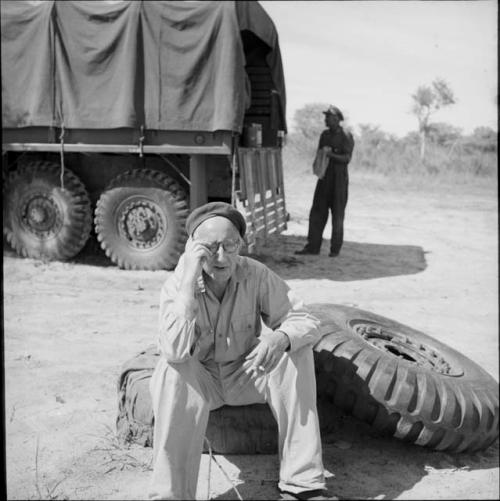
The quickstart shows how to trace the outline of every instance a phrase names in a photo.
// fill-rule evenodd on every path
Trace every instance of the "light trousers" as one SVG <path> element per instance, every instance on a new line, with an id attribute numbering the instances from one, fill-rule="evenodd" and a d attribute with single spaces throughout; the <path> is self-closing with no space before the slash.
<path id="1" fill-rule="evenodd" d="M 155 419 L 153 461 L 153 473 L 148 497 L 155 499 L 195 499 L 203 443 L 210 410 L 226 405 L 242 405 L 267 402 L 278 424 L 280 470 L 279 489 L 295 492 L 325 488 L 320 432 L 316 404 L 316 388 L 312 348 L 307 346 L 292 353 L 286 352 L 275 369 L 270 373 L 259 376 L 242 386 L 234 373 L 241 365 L 241 361 L 219 364 L 212 361 L 200 363 L 195 357 L 179 363 L 169 363 L 161 356 L 152 377 L 150 385 Z"/>

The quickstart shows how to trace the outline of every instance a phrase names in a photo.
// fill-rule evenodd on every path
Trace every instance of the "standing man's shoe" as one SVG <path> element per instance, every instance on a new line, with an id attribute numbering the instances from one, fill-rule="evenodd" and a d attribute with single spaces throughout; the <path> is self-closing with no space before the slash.
<path id="1" fill-rule="evenodd" d="M 296 255 L 318 255 L 319 253 L 319 251 L 315 252 L 310 250 L 306 247 L 304 249 L 296 251 L 295 252 Z"/>
<path id="2" fill-rule="evenodd" d="M 339 252 L 335 252 L 331 251 L 329 253 L 329 257 L 337 257 L 339 254 Z"/>

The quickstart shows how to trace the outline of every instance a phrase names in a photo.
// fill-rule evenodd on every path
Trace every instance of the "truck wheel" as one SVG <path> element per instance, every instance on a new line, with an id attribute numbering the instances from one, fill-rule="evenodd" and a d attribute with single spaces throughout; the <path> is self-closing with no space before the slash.
<path id="1" fill-rule="evenodd" d="M 20 256 L 34 258 L 43 258 L 53 260 L 64 260 L 73 257 L 82 249 L 90 234 L 92 217 L 90 199 L 84 186 L 77 176 L 67 169 L 63 172 L 64 190 L 61 186 L 60 166 L 51 162 L 38 161 L 24 165 L 9 174 L 4 194 L 4 233 L 7 240 Z"/>
<path id="2" fill-rule="evenodd" d="M 188 207 L 185 194 L 181 187 L 170 177 L 160 172 L 146 169 L 135 169 L 124 173 L 113 180 L 98 200 L 95 212 L 95 226 L 98 239 L 107 256 L 121 268 L 153 270 L 162 269 L 172 269 L 177 263 L 187 237 L 185 223 L 188 212 Z"/>
<path id="3" fill-rule="evenodd" d="M 452 348 L 421 332 L 378 315 L 346 306 L 327 304 L 310 305 L 311 310 L 321 321 L 322 338 L 314 347 L 317 384 L 319 401 L 325 400 L 373 426 L 378 431 L 415 444 L 449 452 L 469 452 L 487 448 L 498 436 L 499 406 L 498 383 L 478 365 Z"/>

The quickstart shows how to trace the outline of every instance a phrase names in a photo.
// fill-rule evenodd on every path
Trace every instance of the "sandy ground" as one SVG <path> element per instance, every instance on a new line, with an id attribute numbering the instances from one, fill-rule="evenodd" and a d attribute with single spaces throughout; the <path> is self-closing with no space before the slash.
<path id="1" fill-rule="evenodd" d="M 113 435 L 116 412 L 116 381 L 121 363 L 155 340 L 159 288 L 170 272 L 127 272 L 110 265 L 102 255 L 92 255 L 92 241 L 81 255 L 69 263 L 46 263 L 17 257 L 4 247 L 4 344 L 7 483 L 8 499 L 145 499 L 151 466 L 151 448 L 119 447 Z M 303 247 L 314 180 L 311 175 L 289 183 L 287 199 L 291 220 L 287 231 L 261 248 L 257 256 L 285 278 L 307 302 L 331 302 L 352 305 L 395 319 L 434 336 L 480 363 L 498 382 L 498 239 L 496 187 L 430 188 L 390 188 L 385 181 L 352 175 L 343 252 L 337 259 L 327 258 L 327 241 L 320 257 L 293 257 L 293 250 Z M 332 417 L 335 432 L 323 438 L 325 466 L 329 473 L 328 486 L 335 494 L 352 499 L 499 499 L 498 441 L 487 450 L 476 454 L 451 455 L 374 436 L 366 426 L 340 414 Z M 276 499 L 277 459 L 275 455 L 251 456 L 216 456 L 244 499 Z M 230 483 L 213 463 L 209 495 L 214 499 L 237 499 Z M 199 499 L 207 499 L 208 455 L 203 455 L 198 490 Z"/>

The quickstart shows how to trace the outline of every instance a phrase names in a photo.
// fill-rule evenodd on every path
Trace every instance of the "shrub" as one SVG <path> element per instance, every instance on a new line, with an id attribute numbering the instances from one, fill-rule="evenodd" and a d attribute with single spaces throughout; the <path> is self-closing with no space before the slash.
<path id="1" fill-rule="evenodd" d="M 477 128 L 471 135 L 463 136 L 460 129 L 445 123 L 435 123 L 430 126 L 429 141 L 425 158 L 421 161 L 419 153 L 419 141 L 417 133 L 410 133 L 402 138 L 398 138 L 381 130 L 379 126 L 363 123 L 354 134 L 355 146 L 349 170 L 367 174 L 375 174 L 399 179 L 434 178 L 438 180 L 442 178 L 449 182 L 469 182 L 476 178 L 491 178 L 497 176 L 497 135 L 492 129 L 485 127 Z M 316 150 L 320 132 L 325 128 L 321 121 L 315 134 L 309 133 L 305 134 L 303 128 L 288 135 L 284 151 L 285 170 L 289 176 L 300 175 L 311 172 L 311 166 Z M 318 122 L 317 110 L 310 111 L 301 118 L 304 125 L 306 116 Z M 318 108 L 324 105 L 314 105 Z"/>

